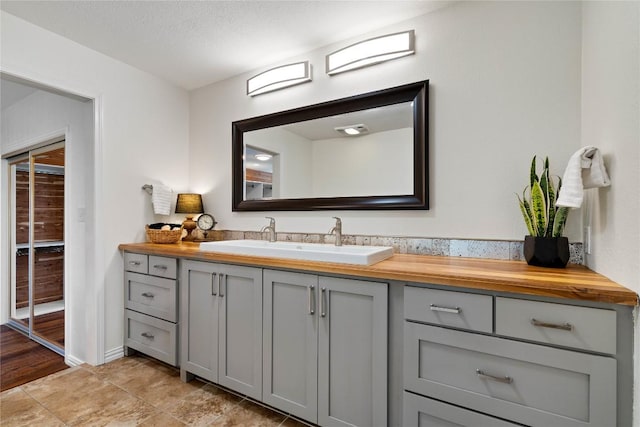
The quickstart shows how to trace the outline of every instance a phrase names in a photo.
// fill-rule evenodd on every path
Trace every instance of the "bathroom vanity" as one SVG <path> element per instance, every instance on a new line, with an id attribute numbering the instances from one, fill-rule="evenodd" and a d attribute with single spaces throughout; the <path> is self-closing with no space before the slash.
<path id="1" fill-rule="evenodd" d="M 523 262 L 408 255 L 397 255 L 369 266 L 203 252 L 196 243 L 165 244 L 121 244 L 125 265 L 125 348 L 138 350 L 180 367 L 183 381 L 198 376 L 317 425 L 397 426 L 432 425 L 630 426 L 632 417 L 633 353 L 633 309 L 637 304 L 637 294 L 581 266 L 571 265 L 564 269 L 547 269 L 528 266 Z M 169 306 L 154 312 L 143 293 L 165 296 Z M 168 260 L 170 268 L 157 270 L 158 261 Z"/>

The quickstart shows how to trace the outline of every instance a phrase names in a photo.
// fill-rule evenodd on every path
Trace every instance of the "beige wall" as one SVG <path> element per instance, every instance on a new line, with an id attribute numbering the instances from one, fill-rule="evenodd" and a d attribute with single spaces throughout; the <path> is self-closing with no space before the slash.
<path id="1" fill-rule="evenodd" d="M 608 166 L 612 184 L 610 188 L 589 191 L 582 210 L 585 226 L 590 226 L 592 231 L 591 254 L 586 255 L 587 265 L 592 269 L 635 291 L 640 293 L 640 2 L 586 2 L 583 6 L 582 79 L 582 144 L 598 146 L 602 151 Z M 635 335 L 635 425 L 640 425 L 640 359 L 640 331 L 636 326 Z"/>
<path id="2" fill-rule="evenodd" d="M 532 155 L 550 156 L 552 172 L 561 176 L 568 158 L 580 145 L 581 6 L 579 2 L 462 2 L 427 15 L 369 34 L 363 34 L 358 40 L 395 31 L 416 29 L 416 55 L 330 77 L 324 73 L 324 56 L 357 40 L 351 40 L 314 51 L 291 60 L 310 60 L 313 67 L 313 82 L 254 97 L 245 96 L 245 80 L 261 69 L 191 92 L 190 115 L 191 157 L 190 184 L 207 190 L 205 198 L 221 228 L 259 230 L 265 222 L 263 213 L 232 213 L 231 208 L 231 125 L 233 121 L 426 79 L 430 79 L 430 211 L 361 212 L 341 211 L 345 233 L 493 239 L 522 239 L 526 231 L 514 194 L 520 193 L 528 181 L 528 169 Z M 332 212 L 279 212 L 275 215 L 280 230 L 294 232 L 325 232 L 331 224 Z M 581 240 L 580 215 L 572 214 L 567 231 L 572 241 Z"/>
<path id="3" fill-rule="evenodd" d="M 95 140 L 87 141 L 97 160 L 87 166 L 84 178 L 93 185 L 94 211 L 86 213 L 90 236 L 87 248 L 87 262 L 93 267 L 93 274 L 81 284 L 87 288 L 84 296 L 76 302 L 82 309 L 82 317 L 72 319 L 79 329 L 75 345 L 82 350 L 68 356 L 78 360 L 96 363 L 122 354 L 123 336 L 123 289 L 122 258 L 117 248 L 119 242 L 144 241 L 144 224 L 155 221 L 148 195 L 140 187 L 146 183 L 163 182 L 178 191 L 188 190 L 188 168 L 189 110 L 187 93 L 157 78 L 1 11 L 0 71 L 72 93 L 96 99 L 97 110 L 94 118 L 98 127 L 95 131 Z M 68 214 L 70 227 L 79 227 L 75 214 L 82 205 L 76 203 Z M 6 235 L 3 231 L 1 248 L 5 248 Z M 3 139 L 3 147 L 16 145 Z"/>

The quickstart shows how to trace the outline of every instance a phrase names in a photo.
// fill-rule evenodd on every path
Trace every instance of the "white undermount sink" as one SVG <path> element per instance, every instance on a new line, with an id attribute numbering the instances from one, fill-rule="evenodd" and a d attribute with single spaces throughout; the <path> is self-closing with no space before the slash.
<path id="1" fill-rule="evenodd" d="M 355 246 L 351 245 L 339 246 L 324 244 L 288 242 L 271 242 L 260 240 L 228 240 L 226 241 L 204 242 L 200 244 L 200 251 L 215 252 L 239 255 L 246 255 L 283 258 L 290 259 L 327 262 L 348 264 L 371 265 L 390 257 L 393 255 L 393 247 L 371 246 Z"/>

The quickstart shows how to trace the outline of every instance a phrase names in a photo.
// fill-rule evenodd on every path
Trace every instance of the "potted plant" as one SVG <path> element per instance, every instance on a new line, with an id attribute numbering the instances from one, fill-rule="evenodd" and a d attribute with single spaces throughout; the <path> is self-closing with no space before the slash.
<path id="1" fill-rule="evenodd" d="M 524 242 L 524 254 L 527 264 L 548 267 L 565 267 L 569 259 L 569 248 L 568 239 L 562 235 L 569 210 L 568 207 L 555 207 L 556 199 L 562 185 L 562 181 L 558 176 L 558 183 L 557 188 L 549 172 L 549 159 L 545 158 L 542 173 L 538 176 L 536 172 L 536 156 L 534 156 L 531 163 L 529 186 L 525 187 L 522 198 L 518 195 L 519 206 L 529 233 Z"/>

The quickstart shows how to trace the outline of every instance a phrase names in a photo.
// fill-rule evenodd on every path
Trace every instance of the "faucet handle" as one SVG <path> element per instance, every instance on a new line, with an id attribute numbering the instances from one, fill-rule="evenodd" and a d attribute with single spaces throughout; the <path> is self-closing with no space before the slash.
<path id="1" fill-rule="evenodd" d="M 273 225 L 275 223 L 275 219 L 272 217 L 270 217 L 266 216 L 265 218 L 270 220 L 270 225 Z"/>
<path id="2" fill-rule="evenodd" d="M 335 220 L 336 218 L 336 225 L 341 225 L 341 218 L 337 217 L 333 217 Z"/>

